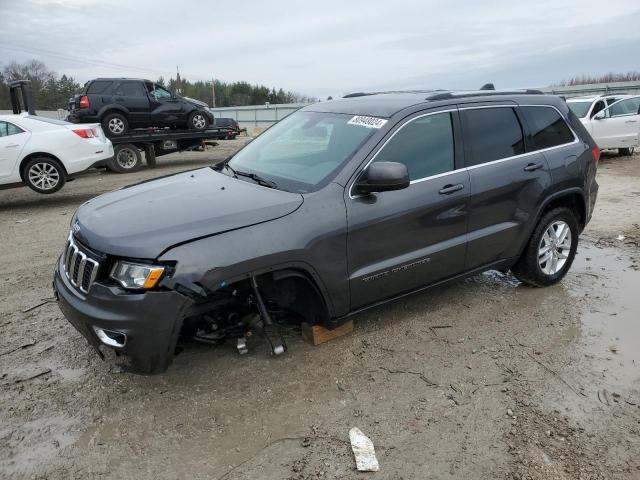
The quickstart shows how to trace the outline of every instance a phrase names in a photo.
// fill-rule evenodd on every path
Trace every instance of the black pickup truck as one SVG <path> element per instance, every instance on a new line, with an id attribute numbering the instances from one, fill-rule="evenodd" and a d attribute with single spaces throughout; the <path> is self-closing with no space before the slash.
<path id="1" fill-rule="evenodd" d="M 75 123 L 101 123 L 107 136 L 112 137 L 126 135 L 131 129 L 149 127 L 166 127 L 205 130 L 210 125 L 214 124 L 214 116 L 209 110 L 207 104 L 194 99 L 182 97 L 174 94 L 162 86 L 145 79 L 118 78 L 99 78 L 86 83 L 82 92 L 70 98 L 68 121 Z"/>

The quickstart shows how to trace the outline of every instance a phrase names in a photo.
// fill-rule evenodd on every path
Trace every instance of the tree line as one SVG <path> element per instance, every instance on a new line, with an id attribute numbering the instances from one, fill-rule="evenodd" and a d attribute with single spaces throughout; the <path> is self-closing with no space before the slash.
<path id="1" fill-rule="evenodd" d="M 212 106 L 214 90 L 216 107 L 255 105 L 261 105 L 267 102 L 274 104 L 283 103 L 313 102 L 317 99 L 281 89 L 271 88 L 261 85 L 255 85 L 242 81 L 229 83 L 215 80 L 212 87 L 212 81 L 198 81 L 192 82 L 181 77 L 178 73 L 175 78 L 165 79 L 161 76 L 156 82 L 178 94 L 200 100 Z M 83 86 L 72 77 L 65 74 L 59 75 L 47 67 L 42 61 L 33 60 L 22 63 L 13 61 L 0 70 L 0 110 L 10 110 L 11 106 L 8 88 L 8 83 L 12 81 L 26 79 L 31 81 L 31 86 L 37 109 L 44 110 L 67 109 L 70 96 L 81 92 Z"/>
<path id="2" fill-rule="evenodd" d="M 590 84 L 601 83 L 621 82 L 628 81 L 640 81 L 640 71 L 631 71 L 626 73 L 615 73 L 611 72 L 606 74 L 597 76 L 583 75 L 570 78 L 559 83 L 558 86 L 570 86 Z"/>

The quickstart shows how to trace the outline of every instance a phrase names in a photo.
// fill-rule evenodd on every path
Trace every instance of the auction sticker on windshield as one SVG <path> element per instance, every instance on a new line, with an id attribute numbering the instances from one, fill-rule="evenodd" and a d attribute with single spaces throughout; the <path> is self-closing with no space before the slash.
<path id="1" fill-rule="evenodd" d="M 369 128 L 379 129 L 387 123 L 387 120 L 375 117 L 365 116 L 355 116 L 350 119 L 347 123 L 351 125 L 355 125 L 364 127 Z"/>

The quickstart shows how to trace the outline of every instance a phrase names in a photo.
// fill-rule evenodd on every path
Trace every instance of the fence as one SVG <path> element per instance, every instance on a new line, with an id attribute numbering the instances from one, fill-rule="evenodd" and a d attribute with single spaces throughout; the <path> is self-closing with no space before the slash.
<path id="1" fill-rule="evenodd" d="M 568 97 L 566 98 L 580 96 L 612 94 L 619 93 L 625 93 L 633 95 L 640 95 L 640 81 L 630 81 L 626 82 L 617 82 L 590 84 L 569 86 L 556 86 L 541 88 L 542 92 Z"/>
<path id="2" fill-rule="evenodd" d="M 215 108 L 211 109 L 215 117 L 223 117 L 235 119 L 239 124 L 241 128 L 246 128 L 248 133 L 251 134 L 257 129 L 256 133 L 270 126 L 285 117 L 308 104 L 301 103 L 295 104 L 268 104 L 257 106 L 225 107 Z"/>
<path id="3" fill-rule="evenodd" d="M 36 113 L 41 116 L 48 118 L 63 120 L 65 119 L 68 113 L 67 110 L 61 109 L 55 111 L 48 111 L 38 110 Z M 14 113 L 10 110 L 0 110 L 0 115 L 10 114 Z"/>

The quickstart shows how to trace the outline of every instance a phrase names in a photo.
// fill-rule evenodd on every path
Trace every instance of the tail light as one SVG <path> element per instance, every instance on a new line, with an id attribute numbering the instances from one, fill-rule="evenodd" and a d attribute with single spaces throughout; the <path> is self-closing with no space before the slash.
<path id="1" fill-rule="evenodd" d="M 91 138 L 95 138 L 99 137 L 99 134 L 96 128 L 88 128 L 84 129 L 73 129 L 72 131 L 79 136 L 86 139 Z"/>
<path id="2" fill-rule="evenodd" d="M 89 108 L 90 106 L 90 101 L 88 96 L 84 95 L 80 97 L 79 106 L 81 108 Z"/>
<path id="3" fill-rule="evenodd" d="M 598 163 L 601 155 L 601 153 L 600 149 L 596 146 L 592 148 L 592 153 L 594 160 L 596 164 Z"/>

